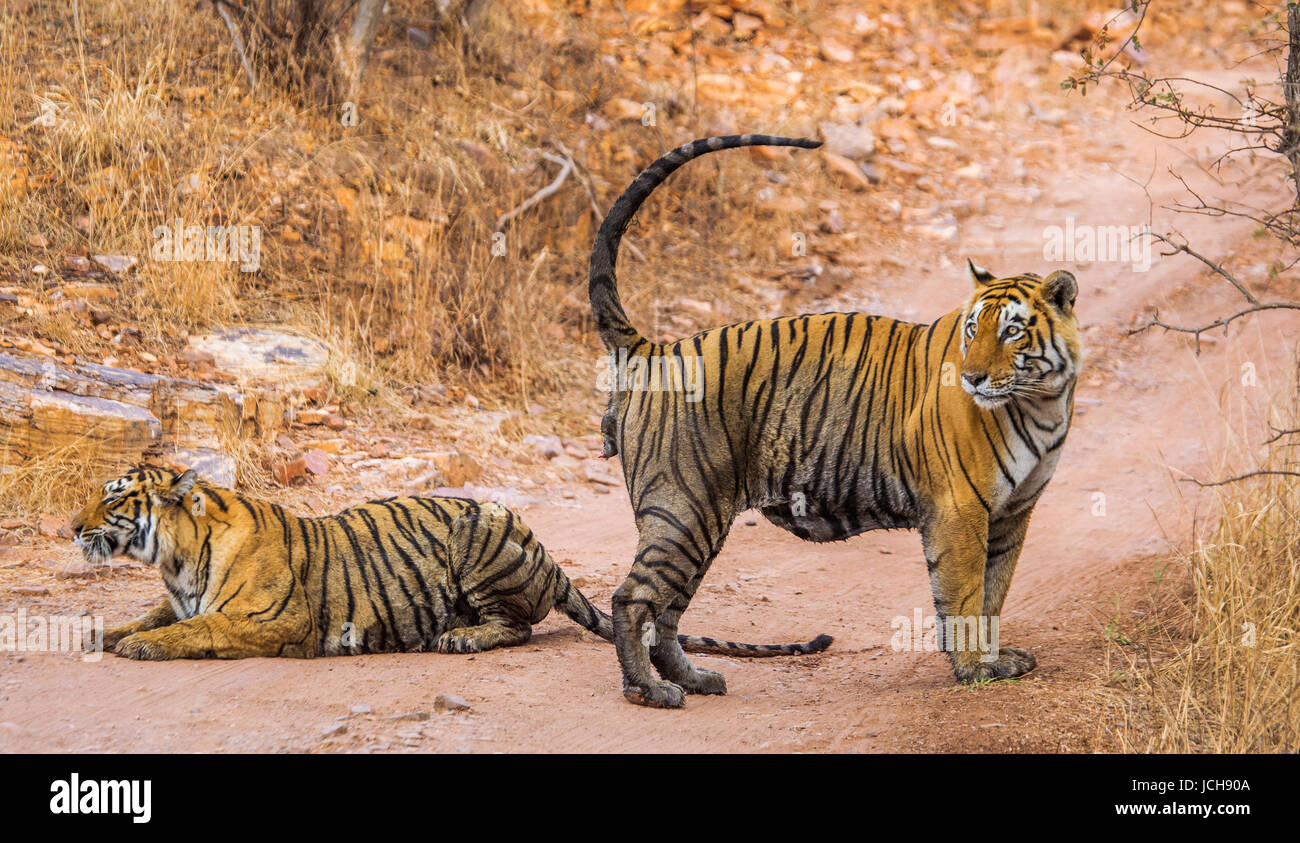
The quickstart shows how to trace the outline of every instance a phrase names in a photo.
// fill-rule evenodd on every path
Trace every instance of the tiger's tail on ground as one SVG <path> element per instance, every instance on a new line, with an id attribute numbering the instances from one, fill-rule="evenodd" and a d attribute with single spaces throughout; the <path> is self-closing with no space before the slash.
<path id="1" fill-rule="evenodd" d="M 821 634 L 811 641 L 803 643 L 773 644 L 762 645 L 719 640 L 708 637 L 679 635 L 678 640 L 685 652 L 708 653 L 738 657 L 763 657 L 803 655 L 821 652 L 828 648 L 834 640 L 831 635 Z M 607 641 L 613 642 L 614 636 L 611 616 L 597 608 L 568 578 L 557 566 L 557 575 L 555 583 L 555 606 L 560 609 L 579 625 Z"/>
<path id="2" fill-rule="evenodd" d="M 812 640 L 803 643 L 767 644 L 755 644 L 717 640 L 709 637 L 678 635 L 678 639 L 684 651 L 694 653 L 708 653 L 738 657 L 766 657 L 804 655 L 818 653 L 827 649 L 833 642 L 833 637 L 827 634 L 821 634 Z"/>

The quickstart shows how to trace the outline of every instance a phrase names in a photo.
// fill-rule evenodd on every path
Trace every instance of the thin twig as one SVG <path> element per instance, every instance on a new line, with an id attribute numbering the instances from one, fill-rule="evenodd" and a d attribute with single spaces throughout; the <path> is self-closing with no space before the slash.
<path id="1" fill-rule="evenodd" d="M 1284 436 L 1300 434 L 1300 428 L 1294 429 L 1283 429 L 1273 428 L 1276 434 L 1264 442 L 1264 444 L 1271 444 L 1277 441 Z"/>
<path id="2" fill-rule="evenodd" d="M 1141 29 L 1151 2 L 1147 0 L 1142 6 L 1140 14 L 1132 32 L 1124 41 L 1114 54 L 1095 70 L 1095 75 L 1099 76 L 1105 72 L 1110 65 L 1122 55 L 1131 55 L 1128 50 Z M 1107 27 L 1118 19 L 1121 13 L 1117 13 L 1104 25 Z"/>
<path id="3" fill-rule="evenodd" d="M 547 160 L 561 165 L 561 170 L 555 179 L 549 184 L 538 191 L 517 207 L 501 216 L 496 223 L 496 230 L 499 231 L 503 229 L 506 223 L 558 191 L 573 169 L 573 162 L 569 159 L 554 155 L 550 153 L 543 153 L 542 157 Z"/>
<path id="4" fill-rule="evenodd" d="M 1244 296 L 1251 305 L 1260 305 L 1259 300 L 1236 279 L 1220 265 L 1215 263 L 1202 255 L 1192 250 L 1185 244 L 1179 244 L 1166 236 L 1152 232 L 1146 232 L 1152 237 L 1165 243 L 1175 250 L 1172 254 L 1182 252 L 1197 259 L 1226 280 Z"/>
<path id="5" fill-rule="evenodd" d="M 244 70 L 250 83 L 250 88 L 256 88 L 257 84 L 255 71 L 245 52 L 243 40 L 238 28 L 224 0 L 213 0 L 214 6 L 224 22 L 230 34 Z"/>
<path id="6" fill-rule="evenodd" d="M 1212 487 L 1225 485 L 1260 476 L 1283 476 L 1300 477 L 1300 472 L 1285 470 L 1270 470 L 1260 469 L 1235 476 L 1215 481 L 1202 481 L 1195 478 L 1181 478 L 1183 482 L 1191 482 L 1201 487 Z"/>
<path id="7" fill-rule="evenodd" d="M 602 223 L 606 213 L 601 209 L 594 187 L 589 176 L 583 172 L 583 167 L 577 164 L 572 154 L 561 141 L 556 141 L 556 145 L 565 156 L 575 163 L 574 173 L 579 182 L 583 187 L 588 199 L 597 227 Z M 638 260 L 643 263 L 647 262 L 645 255 L 633 244 L 626 234 L 621 241 L 621 246 L 626 249 Z"/>

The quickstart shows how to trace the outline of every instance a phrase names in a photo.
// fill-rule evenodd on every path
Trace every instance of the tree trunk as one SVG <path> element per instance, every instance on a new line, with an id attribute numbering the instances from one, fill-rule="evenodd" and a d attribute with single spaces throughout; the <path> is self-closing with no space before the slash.
<path id="1" fill-rule="evenodd" d="M 362 82 L 375 35 L 382 20 L 385 0 L 359 0 L 352 26 L 346 40 L 341 40 L 336 32 L 334 36 L 335 53 L 340 93 L 344 102 L 357 103 L 360 97 Z"/>
<path id="2" fill-rule="evenodd" d="M 1288 2 L 1287 7 L 1288 51 L 1287 65 L 1284 80 L 1284 95 L 1286 110 L 1286 124 L 1283 134 L 1281 153 L 1286 156 L 1292 168 L 1293 187 L 1296 192 L 1298 206 L 1300 206 L 1300 2 Z"/>

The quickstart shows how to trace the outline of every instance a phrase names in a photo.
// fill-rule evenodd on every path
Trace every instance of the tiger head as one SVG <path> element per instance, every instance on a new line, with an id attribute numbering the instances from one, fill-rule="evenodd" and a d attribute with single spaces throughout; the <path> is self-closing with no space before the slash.
<path id="1" fill-rule="evenodd" d="M 1030 274 L 999 278 L 968 261 L 968 267 L 975 289 L 962 314 L 962 357 L 961 386 L 981 409 L 990 410 L 1017 399 L 1050 399 L 1061 395 L 1076 377 L 1082 351 L 1074 308 L 1078 287 L 1075 276 L 1060 269 L 1043 278 Z"/>
<path id="2" fill-rule="evenodd" d="M 92 500 L 72 521 L 74 540 L 90 563 L 102 564 L 115 557 L 124 555 L 147 564 L 157 564 L 160 550 L 166 555 L 170 553 L 169 541 L 159 527 L 160 520 L 184 501 L 196 482 L 195 472 L 188 470 L 178 475 L 166 470 L 137 468 L 104 484 L 97 500 Z"/>

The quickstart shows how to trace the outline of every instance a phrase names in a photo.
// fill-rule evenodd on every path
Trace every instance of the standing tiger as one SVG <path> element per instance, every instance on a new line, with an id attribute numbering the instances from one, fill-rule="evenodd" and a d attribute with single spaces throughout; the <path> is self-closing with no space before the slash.
<path id="1" fill-rule="evenodd" d="M 101 497 L 88 504 L 72 523 L 76 543 L 94 564 L 122 554 L 161 569 L 168 598 L 141 618 L 105 632 L 103 645 L 134 659 L 301 657 L 404 651 L 477 652 L 527 642 L 532 628 L 556 606 L 585 628 L 609 641 L 613 637 L 610 617 L 597 609 L 572 584 L 524 523 L 504 506 L 451 497 L 407 497 L 373 501 L 327 517 L 296 517 L 275 504 L 252 500 L 226 489 L 198 482 L 195 473 L 136 468 L 104 485 Z M 832 643 L 828 635 L 806 644 L 751 645 L 683 635 L 681 645 L 690 650 L 744 656 L 765 656 L 817 652 Z"/>
<path id="2" fill-rule="evenodd" d="M 1014 677 L 1035 667 L 1035 658 L 1024 649 L 960 645 L 961 630 L 982 619 L 994 632 L 1035 502 L 1052 476 L 1069 426 L 1081 347 L 1075 313 L 1076 279 L 1066 271 L 999 278 L 967 262 L 974 289 L 965 304 L 928 325 L 857 313 L 830 313 L 777 318 L 715 328 L 676 342 L 652 343 L 631 326 L 617 293 L 615 267 L 619 240 L 641 203 L 678 167 L 707 152 L 759 144 L 816 148 L 815 141 L 757 135 L 697 139 L 667 153 L 638 176 L 615 203 L 597 234 L 590 261 L 589 292 L 597 328 L 617 367 L 696 373 L 693 390 L 638 389 L 617 378 L 601 425 L 607 455 L 620 455 L 640 537 L 633 567 L 612 600 L 615 641 L 626 699 L 646 706 L 681 707 L 686 693 L 724 694 L 727 686 L 719 673 L 695 668 L 685 657 L 675 635 L 678 623 L 740 511 L 757 506 L 770 521 L 809 541 L 833 541 L 880 528 L 920 528 L 936 608 L 939 639 L 960 681 Z"/>

